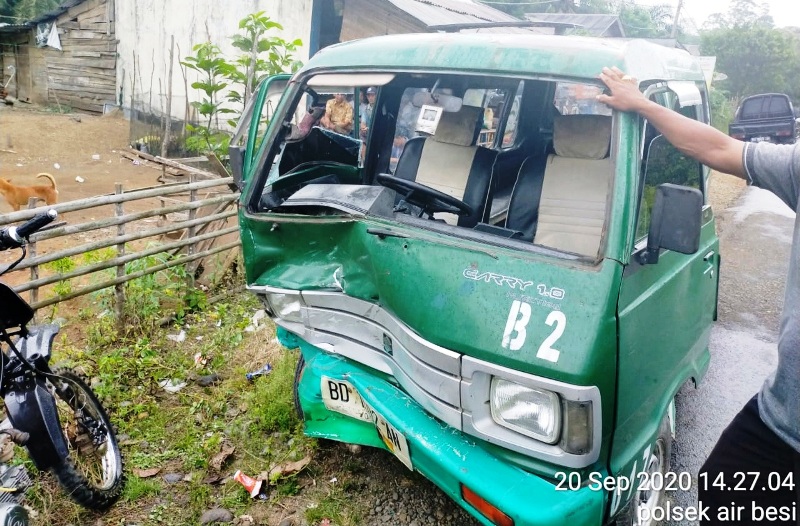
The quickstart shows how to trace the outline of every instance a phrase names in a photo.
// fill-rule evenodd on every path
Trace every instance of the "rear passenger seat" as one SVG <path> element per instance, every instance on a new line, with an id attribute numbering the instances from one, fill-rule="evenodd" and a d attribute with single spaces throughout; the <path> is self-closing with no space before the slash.
<path id="1" fill-rule="evenodd" d="M 522 238 L 537 244 L 586 256 L 596 257 L 600 248 L 613 169 L 609 154 L 611 131 L 611 117 L 599 115 L 558 115 L 554 121 L 553 146 L 555 153 L 548 156 L 536 156 L 526 159 L 521 168 L 511 196 L 506 227 L 523 233 Z"/>

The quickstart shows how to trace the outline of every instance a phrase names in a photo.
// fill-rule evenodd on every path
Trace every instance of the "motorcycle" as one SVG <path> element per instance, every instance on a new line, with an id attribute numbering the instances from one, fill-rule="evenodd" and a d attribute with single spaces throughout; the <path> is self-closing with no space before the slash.
<path id="1" fill-rule="evenodd" d="M 64 491 L 76 502 L 86 508 L 101 511 L 111 506 L 120 496 L 124 483 L 123 460 L 113 427 L 106 412 L 90 387 L 78 373 L 71 369 L 49 366 L 52 343 L 60 328 L 53 324 L 27 327 L 35 315 L 32 307 L 7 285 L 0 282 L 0 344 L 5 343 L 0 354 L 0 390 L 10 427 L 0 428 L 0 433 L 8 435 L 13 442 L 26 448 L 33 463 L 39 471 L 52 471 Z M 28 237 L 56 219 L 56 210 L 50 210 L 36 216 L 22 225 L 0 229 L 0 251 L 19 248 L 23 255 L 0 273 L 0 277 L 13 269 L 25 258 Z M 0 526 L 13 524 L 23 526 L 27 523 L 25 510 L 16 501 L 4 503 L 0 498 Z M 0 473 L 0 496 L 25 485 L 25 474 L 8 470 L 1 466 Z"/>

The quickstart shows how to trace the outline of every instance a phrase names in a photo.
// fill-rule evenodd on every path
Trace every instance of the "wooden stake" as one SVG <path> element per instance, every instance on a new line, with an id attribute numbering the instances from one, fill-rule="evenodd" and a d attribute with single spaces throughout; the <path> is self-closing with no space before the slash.
<path id="1" fill-rule="evenodd" d="M 173 84 L 173 69 L 175 40 L 172 34 L 169 61 L 169 66 L 167 90 L 166 117 L 166 121 L 161 150 L 161 156 L 166 157 L 170 139 L 171 129 L 172 94 Z"/>

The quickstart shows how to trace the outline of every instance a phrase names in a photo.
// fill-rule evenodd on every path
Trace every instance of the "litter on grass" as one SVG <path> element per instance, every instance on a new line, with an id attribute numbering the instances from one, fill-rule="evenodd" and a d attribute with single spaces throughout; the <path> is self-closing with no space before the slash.
<path id="1" fill-rule="evenodd" d="M 260 376 L 264 376 L 270 373 L 272 369 L 271 364 L 267 363 L 261 368 L 255 371 L 249 372 L 245 375 L 247 380 L 252 381 L 256 378 Z"/>

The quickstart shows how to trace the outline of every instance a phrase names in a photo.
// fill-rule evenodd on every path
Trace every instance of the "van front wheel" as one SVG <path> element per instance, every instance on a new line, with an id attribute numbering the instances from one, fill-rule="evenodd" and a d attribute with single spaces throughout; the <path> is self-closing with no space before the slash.
<path id="1" fill-rule="evenodd" d="M 660 487 L 658 491 L 651 489 L 639 489 L 633 496 L 623 511 L 617 517 L 615 522 L 616 526 L 655 526 L 661 523 L 652 519 L 654 510 L 664 505 L 664 490 Z M 672 442 L 672 436 L 669 418 L 665 416 L 662 421 L 659 430 L 659 434 L 653 446 L 646 470 L 649 475 L 645 480 L 654 480 L 653 474 L 660 473 L 662 477 L 657 477 L 662 480 L 669 471 Z"/>

